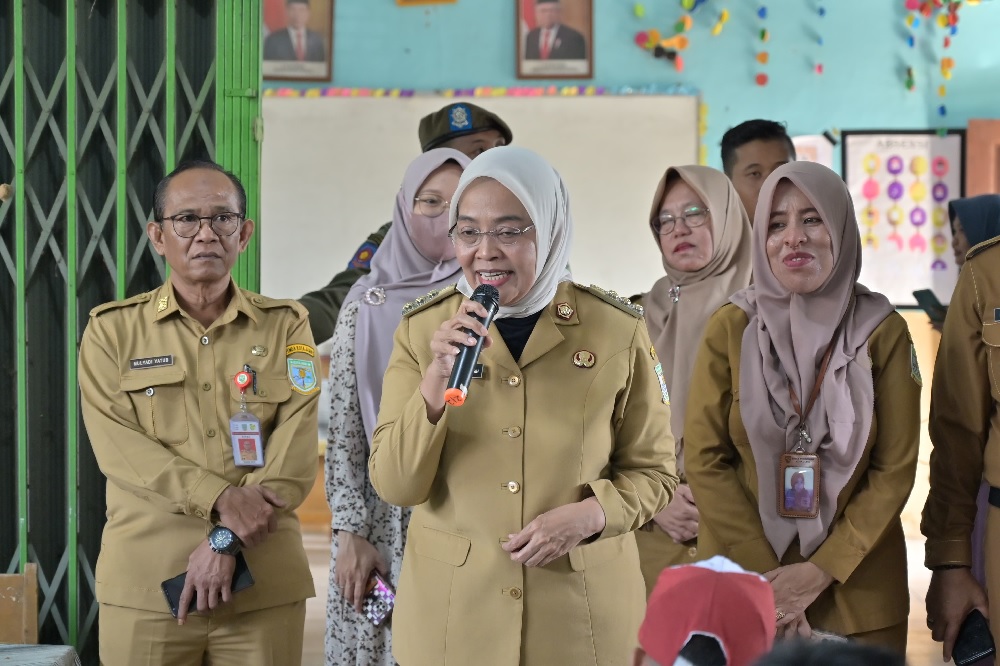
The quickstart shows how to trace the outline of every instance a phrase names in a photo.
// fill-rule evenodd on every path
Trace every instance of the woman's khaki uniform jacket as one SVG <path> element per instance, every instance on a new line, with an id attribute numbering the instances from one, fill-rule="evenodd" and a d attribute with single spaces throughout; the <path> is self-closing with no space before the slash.
<path id="1" fill-rule="evenodd" d="M 655 354 L 639 310 L 604 292 L 564 282 L 536 324 L 519 361 L 515 362 L 494 325 L 490 327 L 493 345 L 479 356 L 483 378 L 473 380 L 464 406 L 447 408 L 437 425 L 430 424 L 418 386 L 433 357 L 430 346 L 433 333 L 456 312 L 464 297 L 451 286 L 405 315 L 395 335 L 394 349 L 385 377 L 381 408 L 369 464 L 372 482 L 379 495 L 392 504 L 416 506 L 409 527 L 393 624 L 393 654 L 402 666 L 606 664 L 628 664 L 644 611 L 644 590 L 633 531 L 665 506 L 676 484 L 668 401 L 657 378 Z M 543 567 L 527 568 L 511 560 L 500 545 L 543 512 L 596 495 L 606 515 L 606 527 L 594 540 Z"/>
<path id="2" fill-rule="evenodd" d="M 971 536 L 977 511 L 976 498 L 983 477 L 994 487 L 1000 486 L 1000 269 L 1000 238 L 995 238 L 978 245 L 969 252 L 948 309 L 934 371 L 929 427 L 933 448 L 930 459 L 930 490 L 923 510 L 921 531 L 927 537 L 925 563 L 929 567 L 972 564 Z M 987 585 L 990 599 L 1000 599 L 1000 568 L 990 564 L 997 561 L 1000 538 L 994 512 L 990 510 L 985 548 Z M 993 636 L 1000 636 L 1000 614 L 994 604 L 989 610 Z"/>
<path id="3" fill-rule="evenodd" d="M 869 337 L 868 351 L 872 366 L 875 404 L 870 435 L 856 470 L 840 494 L 830 532 L 823 544 L 807 559 L 832 576 L 835 581 L 808 607 L 807 618 L 812 628 L 848 635 L 874 631 L 907 622 L 909 606 L 906 551 L 900 516 L 915 479 L 919 439 L 920 378 L 915 354 L 904 319 L 893 311 Z M 740 411 L 740 370 L 742 339 L 749 322 L 746 313 L 733 304 L 726 304 L 710 318 L 694 371 L 685 424 L 685 461 L 688 479 L 702 515 L 698 547 L 700 557 L 723 554 L 747 569 L 762 573 L 803 560 L 797 538 L 781 557 L 774 552 L 763 531 L 758 500 L 756 466 Z M 773 464 L 778 467 L 781 455 L 775 453 Z"/>
<path id="4" fill-rule="evenodd" d="M 294 301 L 270 299 L 231 285 L 232 298 L 226 311 L 207 329 L 180 309 L 169 281 L 156 290 L 94 308 L 80 346 L 79 373 L 84 421 L 100 469 L 107 478 L 107 518 L 96 570 L 96 592 L 99 603 L 157 612 L 170 612 L 159 583 L 187 570 L 189 556 L 206 537 L 213 524 L 212 506 L 228 486 L 266 485 L 289 504 L 278 512 L 277 532 L 244 553 L 256 584 L 232 597 L 231 610 L 238 613 L 292 603 L 314 596 L 313 583 L 294 510 L 303 501 L 316 477 L 318 365 L 305 309 Z M 230 417 L 240 411 L 240 394 L 232 379 L 246 364 L 256 371 L 257 392 L 246 391 L 247 410 L 260 419 L 265 445 L 265 467 L 235 467 L 230 435 Z"/>

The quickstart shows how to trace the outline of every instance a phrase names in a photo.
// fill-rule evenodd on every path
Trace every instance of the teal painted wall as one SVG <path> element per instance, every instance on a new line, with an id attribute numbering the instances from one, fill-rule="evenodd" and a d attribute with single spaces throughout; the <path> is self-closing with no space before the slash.
<path id="1" fill-rule="evenodd" d="M 679 0 L 645 0 L 646 17 L 635 18 L 632 0 L 595 0 L 595 77 L 586 82 L 605 87 L 689 85 L 701 91 L 708 115 L 705 142 L 710 164 L 719 166 L 718 145 L 723 131 L 747 118 L 764 117 L 785 121 L 793 134 L 817 133 L 827 129 L 963 127 L 970 118 L 1000 118 L 1000 0 L 988 0 L 960 9 L 958 30 L 947 53 L 942 44 L 947 31 L 925 21 L 914 31 L 916 47 L 907 46 L 904 0 L 776 0 L 767 4 L 767 20 L 757 18 L 757 2 L 708 0 L 696 10 L 683 72 L 637 47 L 632 39 L 637 31 L 655 27 L 667 33 L 682 13 Z M 338 87 L 436 89 L 548 84 L 515 78 L 515 0 L 461 0 L 449 5 L 400 7 L 391 0 L 336 0 L 333 84 Z M 757 37 L 761 26 L 770 30 L 769 63 L 760 67 L 753 56 L 763 46 Z M 943 82 L 937 62 L 944 54 L 956 61 L 952 80 Z M 728 9 L 732 16 L 718 37 L 710 32 L 721 9 Z M 908 92 L 903 83 L 907 66 L 915 71 L 916 89 Z M 755 84 L 754 75 L 766 70 L 771 82 L 763 88 Z M 947 82 L 948 96 L 938 98 L 938 84 Z M 816 62 L 824 64 L 824 74 L 814 73 Z M 946 104 L 947 116 L 937 114 L 941 103 Z"/>

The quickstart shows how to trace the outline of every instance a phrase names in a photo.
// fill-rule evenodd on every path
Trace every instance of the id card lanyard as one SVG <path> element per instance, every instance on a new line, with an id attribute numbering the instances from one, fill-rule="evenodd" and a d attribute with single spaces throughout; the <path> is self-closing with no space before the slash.
<path id="1" fill-rule="evenodd" d="M 231 440 L 234 460 L 237 467 L 262 467 L 264 463 L 264 450 L 262 434 L 259 419 L 254 415 L 248 412 L 246 401 L 246 390 L 252 387 L 256 394 L 254 371 L 245 366 L 243 370 L 235 375 L 234 383 L 241 393 L 240 411 L 230 418 Z"/>
<path id="2" fill-rule="evenodd" d="M 798 437 L 797 443 L 793 451 L 782 454 L 778 477 L 778 515 L 790 518 L 815 518 L 819 511 L 820 475 L 820 460 L 818 454 L 807 452 L 804 447 L 812 442 L 806 420 L 819 396 L 832 353 L 833 341 L 832 339 L 824 354 L 819 371 L 804 411 L 793 387 L 789 381 L 789 392 L 792 406 L 799 418 Z M 812 489 L 799 488 L 797 492 L 791 479 L 803 479 L 810 478 Z"/>

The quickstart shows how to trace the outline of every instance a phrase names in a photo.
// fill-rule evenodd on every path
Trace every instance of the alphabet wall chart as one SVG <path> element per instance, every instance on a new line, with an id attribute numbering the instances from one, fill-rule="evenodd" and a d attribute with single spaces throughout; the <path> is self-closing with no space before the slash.
<path id="1" fill-rule="evenodd" d="M 883 131 L 843 132 L 843 174 L 855 206 L 862 243 L 862 268 L 860 282 L 873 290 L 885 294 L 895 306 L 912 306 L 916 303 L 912 291 L 931 288 L 942 303 L 949 303 L 958 275 L 951 244 L 952 237 L 947 203 L 964 195 L 964 130 L 943 131 Z"/>

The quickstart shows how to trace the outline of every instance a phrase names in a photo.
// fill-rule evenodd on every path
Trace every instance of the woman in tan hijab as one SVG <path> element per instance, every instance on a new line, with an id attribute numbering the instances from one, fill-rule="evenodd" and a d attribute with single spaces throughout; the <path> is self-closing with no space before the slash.
<path id="1" fill-rule="evenodd" d="M 905 652 L 908 603 L 906 553 L 900 515 L 914 482 L 919 436 L 919 368 L 905 322 L 885 298 L 857 283 L 861 267 L 861 249 L 856 217 L 846 186 L 834 172 L 815 163 L 795 162 L 779 167 L 762 185 L 753 232 L 753 286 L 737 294 L 709 320 L 693 372 L 685 428 L 686 475 L 698 501 L 703 525 L 699 535 L 699 556 L 726 555 L 745 568 L 765 575 L 773 585 L 779 636 L 813 636 L 814 630 L 828 631 Z M 786 507 L 783 500 L 798 472 L 812 494 L 812 507 Z"/>
<path id="2" fill-rule="evenodd" d="M 729 296 L 749 285 L 751 274 L 751 227 L 735 187 L 722 172 L 703 166 L 669 167 L 658 185 L 650 214 L 650 226 L 661 253 L 665 273 L 640 300 L 645 309 L 645 318 L 672 402 L 671 429 L 675 437 L 678 469 L 683 480 L 683 429 L 685 408 L 692 367 L 705 325 L 712 313 L 729 300 Z M 668 506 L 636 534 L 647 595 L 651 593 L 663 568 L 697 561 L 698 510 L 688 485 L 682 483 Z"/>

